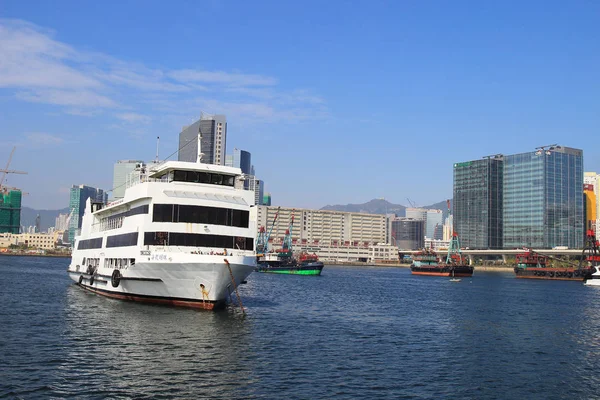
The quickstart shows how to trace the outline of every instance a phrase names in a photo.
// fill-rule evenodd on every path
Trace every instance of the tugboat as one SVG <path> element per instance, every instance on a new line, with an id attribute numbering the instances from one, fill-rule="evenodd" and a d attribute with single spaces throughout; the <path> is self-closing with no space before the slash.
<path id="1" fill-rule="evenodd" d="M 294 216 L 292 215 L 291 223 L 286 232 L 281 250 L 273 252 L 267 252 L 269 234 L 264 236 L 264 228 L 259 232 L 259 236 L 262 235 L 263 239 L 259 240 L 261 244 L 261 249 L 265 250 L 258 256 L 256 272 L 267 273 L 306 275 L 320 275 L 324 266 L 315 253 L 311 255 L 305 252 L 300 253 L 298 258 L 294 257 L 292 249 L 292 241 L 291 234 L 294 220 Z M 275 219 L 278 217 L 276 213 Z"/>
<path id="2" fill-rule="evenodd" d="M 441 276 L 448 277 L 455 279 L 459 277 L 469 277 L 473 275 L 474 267 L 467 265 L 465 258 L 460 251 L 458 235 L 454 232 L 448 249 L 448 253 L 445 262 L 441 262 L 434 251 L 431 249 L 425 249 L 415 254 L 413 258 L 413 263 L 410 268 L 413 275 Z"/>
<path id="3" fill-rule="evenodd" d="M 581 260 L 577 266 L 560 268 L 552 267 L 548 266 L 548 261 L 550 257 L 538 253 L 530 249 L 526 249 L 525 253 L 517 254 L 516 259 L 517 264 L 514 271 L 517 278 L 528 279 L 558 280 L 583 281 L 591 277 L 593 270 L 591 265 L 583 265 L 586 261 L 590 263 L 594 262 L 594 258 L 599 257 L 597 252 L 598 247 L 593 232 L 589 231 L 586 236 L 586 245 L 583 250 Z"/>

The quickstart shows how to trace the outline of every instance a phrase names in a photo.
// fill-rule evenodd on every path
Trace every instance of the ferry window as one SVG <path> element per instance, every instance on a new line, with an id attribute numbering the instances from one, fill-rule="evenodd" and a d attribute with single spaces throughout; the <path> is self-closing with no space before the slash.
<path id="1" fill-rule="evenodd" d="M 181 205 L 155 204 L 153 210 L 153 222 L 169 222 L 192 223 L 199 223 L 249 228 L 249 212 L 244 210 L 240 210 L 212 207 L 197 206 Z"/>
<path id="2" fill-rule="evenodd" d="M 235 177 L 233 176 L 224 176 L 223 183 L 223 185 L 228 186 L 229 186 L 233 187 L 234 185 Z"/>
<path id="3" fill-rule="evenodd" d="M 173 222 L 173 205 L 167 204 L 154 204 L 153 209 L 153 222 Z"/>
<path id="4" fill-rule="evenodd" d="M 136 259 L 133 258 L 129 259 L 130 263 L 130 267 L 131 266 L 135 265 L 135 260 Z"/>
<path id="5" fill-rule="evenodd" d="M 130 233 L 112 236 L 107 237 L 107 242 L 106 247 L 118 247 L 137 246 L 138 232 Z"/>
<path id="6" fill-rule="evenodd" d="M 173 180 L 176 181 L 185 181 L 186 179 L 186 171 L 182 171 L 176 170 L 174 173 Z"/>
<path id="7" fill-rule="evenodd" d="M 198 172 L 196 171 L 187 171 L 186 181 L 189 182 L 197 183 L 199 178 L 198 177 Z"/>
<path id="8" fill-rule="evenodd" d="M 199 172 L 199 183 L 210 183 L 210 173 L 204 172 Z"/>
<path id="9" fill-rule="evenodd" d="M 221 185 L 223 180 L 223 176 L 220 174 L 212 174 L 211 177 L 211 183 L 214 184 Z"/>
<path id="10" fill-rule="evenodd" d="M 144 245 L 155 245 L 160 241 L 159 236 L 168 237 L 166 245 L 177 246 L 202 247 L 209 247 L 252 250 L 254 245 L 254 238 L 238 237 L 219 235 L 192 234 L 182 233 L 150 232 L 146 232 L 144 235 Z"/>

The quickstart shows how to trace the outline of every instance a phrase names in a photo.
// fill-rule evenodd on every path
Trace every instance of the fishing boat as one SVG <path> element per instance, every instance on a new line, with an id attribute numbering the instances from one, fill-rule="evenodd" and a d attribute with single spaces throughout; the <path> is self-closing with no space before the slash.
<path id="1" fill-rule="evenodd" d="M 281 250 L 268 251 L 268 246 L 271 229 L 267 235 L 266 230 L 262 228 L 259 233 L 259 247 L 263 250 L 262 254 L 257 255 L 257 265 L 256 272 L 282 274 L 305 275 L 310 275 L 317 276 L 321 274 L 324 264 L 318 258 L 316 254 L 310 254 L 303 252 L 294 257 L 292 246 L 292 233 L 294 220 L 294 216 L 292 215 L 290 224 L 285 234 Z M 274 224 L 278 214 L 276 213 L 273 223 Z"/>
<path id="2" fill-rule="evenodd" d="M 440 276 L 457 278 L 460 277 L 469 277 L 473 275 L 474 267 L 468 265 L 465 258 L 460 251 L 459 239 L 457 234 L 453 232 L 453 237 L 449 246 L 447 256 L 445 262 L 441 261 L 433 249 L 425 249 L 418 252 L 413 255 L 413 262 L 410 267 L 412 275 Z"/>
<path id="3" fill-rule="evenodd" d="M 586 236 L 586 243 L 579 263 L 568 267 L 553 267 L 548 264 L 551 257 L 536 252 L 531 249 L 527 249 L 522 253 L 516 255 L 516 265 L 514 268 L 516 278 L 527 279 L 555 280 L 576 281 L 584 281 L 591 277 L 593 271 L 592 264 L 598 255 L 593 252 L 597 250 L 597 243 L 593 233 L 588 232 Z"/>
<path id="4" fill-rule="evenodd" d="M 243 189 L 243 177 L 240 168 L 201 163 L 200 134 L 198 140 L 198 162 L 169 161 L 152 165 L 140 164 L 127 178 L 124 198 L 107 204 L 87 201 L 80 234 L 76 238 L 68 271 L 68 276 L 82 288 L 90 292 L 117 299 L 213 310 L 224 307 L 237 288 L 256 267 L 256 255 L 254 248 L 256 233 L 256 210 L 254 206 L 254 193 Z"/>

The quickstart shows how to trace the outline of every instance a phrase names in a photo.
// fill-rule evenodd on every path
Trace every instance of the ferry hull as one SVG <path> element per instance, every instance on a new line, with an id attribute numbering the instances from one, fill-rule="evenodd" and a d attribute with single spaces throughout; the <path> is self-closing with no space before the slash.
<path id="1" fill-rule="evenodd" d="M 255 269 L 254 257 L 229 257 L 231 272 L 224 262 L 199 262 L 139 263 L 127 269 L 119 270 L 121 277 L 117 283 L 112 280 L 113 269 L 99 267 L 94 276 L 70 267 L 68 272 L 71 279 L 84 289 L 100 295 L 117 299 L 201 309 L 214 310 L 221 308 L 225 305 L 237 286 L 247 278 Z"/>
<path id="2" fill-rule="evenodd" d="M 574 269 L 539 268 L 523 268 L 515 267 L 514 271 L 516 278 L 523 279 L 555 280 L 572 281 L 578 281 L 580 282 L 586 280 L 591 275 L 591 271 L 587 269 L 580 270 Z"/>

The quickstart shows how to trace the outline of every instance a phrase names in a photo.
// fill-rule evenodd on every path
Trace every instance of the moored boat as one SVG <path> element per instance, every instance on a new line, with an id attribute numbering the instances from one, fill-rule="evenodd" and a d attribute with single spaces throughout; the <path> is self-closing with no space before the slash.
<path id="1" fill-rule="evenodd" d="M 524 253 L 516 255 L 516 264 L 514 271 L 517 278 L 526 279 L 566 280 L 583 281 L 589 273 L 589 269 L 574 267 L 552 267 L 548 265 L 548 257 L 537 253 L 528 248 Z"/>
<path id="2" fill-rule="evenodd" d="M 257 272 L 282 274 L 305 275 L 320 275 L 324 265 L 318 258 L 316 254 L 309 254 L 305 252 L 300 253 L 297 257 L 294 256 L 292 248 L 292 234 L 294 219 L 292 214 L 290 225 L 286 231 L 281 250 L 268 252 L 268 246 L 271 229 L 267 235 L 264 228 L 261 228 L 259 235 L 259 248 L 264 251 L 256 256 L 258 265 L 256 269 Z M 276 213 L 273 225 L 278 214 Z"/>
<path id="3" fill-rule="evenodd" d="M 525 252 L 516 255 L 516 266 L 514 267 L 515 277 L 523 279 L 558 280 L 571 281 L 584 281 L 592 277 L 593 266 L 599 259 L 597 242 L 593 232 L 588 231 L 586 235 L 586 243 L 581 256 L 580 262 L 569 267 L 553 267 L 549 265 L 549 261 L 550 257 L 526 248 Z"/>
<path id="4" fill-rule="evenodd" d="M 224 307 L 238 287 L 254 270 L 256 263 L 254 244 L 256 233 L 256 218 L 253 192 L 243 190 L 241 169 L 201 163 L 199 158 L 197 163 L 171 161 L 153 165 L 139 165 L 127 180 L 124 198 L 105 205 L 87 201 L 80 234 L 76 238 L 68 271 L 69 277 L 85 290 L 112 298 L 203 309 L 216 309 Z"/>
<path id="5" fill-rule="evenodd" d="M 447 256 L 445 262 L 442 262 L 435 252 L 431 249 L 425 249 L 414 254 L 412 263 L 410 268 L 413 275 L 439 276 L 456 278 L 461 277 L 469 277 L 473 275 L 474 267 L 468 265 L 464 257 L 461 252 L 457 233 L 453 233 L 453 237 L 450 243 Z"/>

